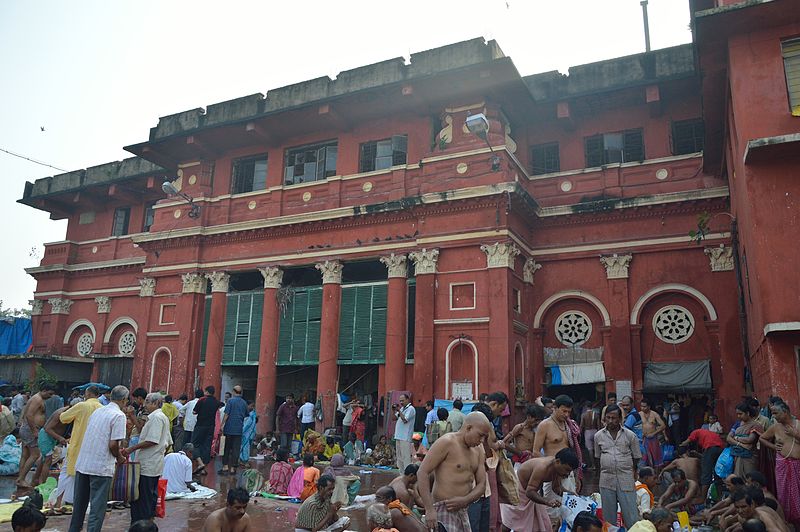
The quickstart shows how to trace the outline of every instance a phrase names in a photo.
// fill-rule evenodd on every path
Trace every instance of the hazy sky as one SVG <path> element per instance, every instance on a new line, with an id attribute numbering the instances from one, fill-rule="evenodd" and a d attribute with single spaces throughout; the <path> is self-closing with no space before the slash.
<path id="1" fill-rule="evenodd" d="M 567 67 L 645 51 L 640 0 L 500 0 L 308 1 L 188 1 L 152 0 L 40 1 L 2 0 L 0 10 L 0 147 L 69 171 L 130 157 L 121 147 L 146 140 L 158 117 L 267 90 L 395 57 L 481 36 L 497 41 L 523 75 L 552 70 L 567 71 Z M 36 283 L 22 268 L 38 264 L 45 243 L 65 239 L 66 221 L 50 221 L 48 214 L 15 202 L 22 197 L 25 182 L 62 172 L 0 153 L 2 257 L 0 261 L 0 298 L 6 306 L 23 307 L 32 296 Z M 649 0 L 651 45 L 653 49 L 690 42 L 688 0 Z"/>

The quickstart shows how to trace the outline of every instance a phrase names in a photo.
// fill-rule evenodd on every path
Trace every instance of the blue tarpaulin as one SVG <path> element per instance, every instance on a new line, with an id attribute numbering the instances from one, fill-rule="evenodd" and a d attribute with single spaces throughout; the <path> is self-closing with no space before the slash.
<path id="1" fill-rule="evenodd" d="M 16 318 L 12 317 L 0 319 L 0 355 L 18 355 L 27 353 L 32 345 L 32 331 L 31 320 L 26 318 Z"/>

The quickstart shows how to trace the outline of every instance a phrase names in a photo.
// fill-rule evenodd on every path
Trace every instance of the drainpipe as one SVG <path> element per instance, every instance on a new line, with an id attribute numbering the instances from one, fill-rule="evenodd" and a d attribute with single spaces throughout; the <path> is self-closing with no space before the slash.
<path id="1" fill-rule="evenodd" d="M 745 386 L 748 391 L 752 392 L 753 388 L 750 353 L 749 350 L 749 338 L 747 320 L 747 314 L 745 300 L 745 293 L 742 274 L 742 270 L 739 249 L 738 223 L 736 218 L 731 215 L 731 243 L 733 250 L 734 269 L 736 277 L 738 292 L 738 311 L 742 349 L 745 360 L 745 367 L 746 371 L 745 380 Z"/>
<path id="2" fill-rule="evenodd" d="M 646 52 L 651 52 L 650 39 L 649 29 L 648 10 L 648 0 L 642 0 L 640 3 L 643 13 L 643 17 L 645 38 Z"/>

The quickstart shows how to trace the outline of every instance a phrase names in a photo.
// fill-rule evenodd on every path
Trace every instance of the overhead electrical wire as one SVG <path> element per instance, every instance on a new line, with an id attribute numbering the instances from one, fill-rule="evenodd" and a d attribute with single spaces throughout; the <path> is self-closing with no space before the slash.
<path id="1" fill-rule="evenodd" d="M 0 148 L 0 151 L 19 158 L 44 166 L 52 168 L 58 170 L 62 172 L 68 173 L 69 171 L 34 159 L 18 154 L 2 148 Z"/>

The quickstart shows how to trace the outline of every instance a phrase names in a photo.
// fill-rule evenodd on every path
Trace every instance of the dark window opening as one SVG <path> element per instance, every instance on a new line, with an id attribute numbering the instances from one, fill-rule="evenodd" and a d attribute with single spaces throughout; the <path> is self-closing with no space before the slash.
<path id="1" fill-rule="evenodd" d="M 559 143 L 549 143 L 533 146 L 531 149 L 532 175 L 538 175 L 556 172 L 560 171 Z"/>
<path id="2" fill-rule="evenodd" d="M 512 289 L 512 306 L 514 313 L 521 313 L 521 294 L 520 290 L 516 289 Z"/>
<path id="3" fill-rule="evenodd" d="M 236 194 L 266 189 L 267 162 L 267 155 L 260 155 L 258 156 L 245 158 L 234 161 L 232 173 L 232 193 Z"/>
<path id="4" fill-rule="evenodd" d="M 620 163 L 636 161 L 643 161 L 645 157 L 643 135 L 643 131 L 638 129 L 620 132 L 595 135 L 585 138 L 585 147 L 586 167 L 595 167 L 607 164 Z"/>
<path id="5" fill-rule="evenodd" d="M 354 283 L 362 283 L 380 281 L 386 281 L 388 276 L 388 271 L 385 265 L 377 261 L 364 261 L 348 262 L 343 264 L 342 279 L 343 284 Z"/>
<path id="6" fill-rule="evenodd" d="M 387 169 L 393 166 L 405 164 L 407 160 L 407 135 L 395 135 L 388 139 L 377 141 L 371 141 L 360 145 L 359 172 L 366 172 Z"/>
<path id="7" fill-rule="evenodd" d="M 150 203 L 146 204 L 144 211 L 143 221 L 143 225 L 142 232 L 149 232 L 152 225 L 153 225 L 155 212 L 154 209 L 155 201 Z"/>
<path id="8" fill-rule="evenodd" d="M 694 153 L 702 151 L 704 146 L 704 124 L 701 118 L 688 120 L 673 122 L 672 127 L 673 155 L 678 155 Z"/>
<path id="9" fill-rule="evenodd" d="M 127 235 L 129 229 L 130 211 L 129 207 L 115 209 L 112 230 L 112 236 L 120 236 Z"/>
<path id="10" fill-rule="evenodd" d="M 336 168 L 338 153 L 337 141 L 292 148 L 286 151 L 285 171 L 284 184 L 289 185 L 326 179 L 336 174 Z"/>

